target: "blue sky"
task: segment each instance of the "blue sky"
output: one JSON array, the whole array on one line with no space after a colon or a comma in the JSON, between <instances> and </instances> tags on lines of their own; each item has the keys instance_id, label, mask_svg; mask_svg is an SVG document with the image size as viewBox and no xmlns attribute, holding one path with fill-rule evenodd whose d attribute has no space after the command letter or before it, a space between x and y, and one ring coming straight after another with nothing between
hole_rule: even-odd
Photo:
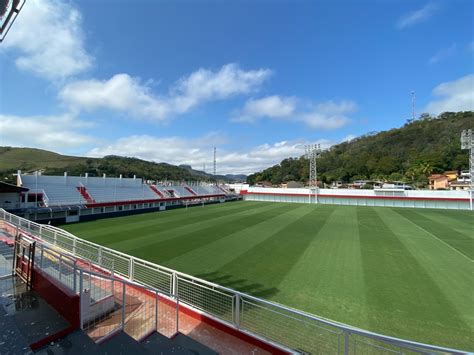
<instances>
[{"instance_id":1,"label":"blue sky","mask_svg":"<svg viewBox=\"0 0 474 355\"><path fill-rule=\"evenodd\" d=\"M251 173L279 162L283 158L302 155L305 143L320 143L325 147L366 133L402 126L411 115L411 91L416 91L416 113L474 110L474 7L473 1L232 1L88 1L28 0L6 39L0 46L0 145L36 147L74 155L102 156L112 154L131 156L157 161L211 168L213 146L218 149L218 173Z\"/></svg>"}]
</instances>

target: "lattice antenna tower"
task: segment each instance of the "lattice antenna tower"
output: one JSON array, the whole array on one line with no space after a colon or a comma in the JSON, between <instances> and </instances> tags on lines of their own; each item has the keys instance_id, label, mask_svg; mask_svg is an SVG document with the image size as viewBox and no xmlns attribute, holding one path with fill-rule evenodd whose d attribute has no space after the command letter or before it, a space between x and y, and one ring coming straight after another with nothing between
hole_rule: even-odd
<instances>
[{"instance_id":1,"label":"lattice antenna tower","mask_svg":"<svg viewBox=\"0 0 474 355\"><path fill-rule=\"evenodd\" d=\"M474 187L474 180L473 182L474 176L474 130L472 129L467 129L462 131L461 136L461 149L464 149L469 150L469 169L470 185L471 191Z\"/></svg>"},{"instance_id":2,"label":"lattice antenna tower","mask_svg":"<svg viewBox=\"0 0 474 355\"><path fill-rule=\"evenodd\" d=\"M470 210L474 209L473 195L474 185L474 131L471 129L467 129L462 131L461 136L461 149L465 149L469 150L469 169L470 187L469 191L470 199L469 197L470 203Z\"/></svg>"},{"instance_id":3,"label":"lattice antenna tower","mask_svg":"<svg viewBox=\"0 0 474 355\"><path fill-rule=\"evenodd\" d=\"M415 91L413 91L411 92L412 100L412 119L415 120L416 118L416 95Z\"/></svg>"},{"instance_id":4,"label":"lattice antenna tower","mask_svg":"<svg viewBox=\"0 0 474 355\"><path fill-rule=\"evenodd\" d=\"M317 160L320 156L321 152L321 149L320 144L308 144L310 145L305 145L305 154L307 159L309 159L309 166L310 164L309 173L309 187L314 190L317 189Z\"/></svg>"}]
</instances>

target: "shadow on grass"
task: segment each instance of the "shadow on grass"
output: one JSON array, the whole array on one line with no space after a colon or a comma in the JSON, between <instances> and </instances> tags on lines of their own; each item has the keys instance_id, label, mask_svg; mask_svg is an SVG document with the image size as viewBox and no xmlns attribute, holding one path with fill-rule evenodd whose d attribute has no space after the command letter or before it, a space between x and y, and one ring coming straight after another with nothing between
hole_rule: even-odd
<instances>
[{"instance_id":1,"label":"shadow on grass","mask_svg":"<svg viewBox=\"0 0 474 355\"><path fill-rule=\"evenodd\" d=\"M268 299L277 294L280 290L274 287L269 288L259 283L253 282L249 280L242 278L237 278L232 275L219 273L218 271L214 272L204 273L196 275L196 277L212 282L225 287L237 290L241 292L249 294L255 297L263 298Z\"/></svg>"}]
</instances>

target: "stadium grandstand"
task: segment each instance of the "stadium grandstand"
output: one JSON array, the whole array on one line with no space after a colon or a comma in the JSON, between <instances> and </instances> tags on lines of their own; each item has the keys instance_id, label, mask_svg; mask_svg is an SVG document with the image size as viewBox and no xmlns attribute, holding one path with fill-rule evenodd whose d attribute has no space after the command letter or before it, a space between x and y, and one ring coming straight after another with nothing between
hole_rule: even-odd
<instances>
[{"instance_id":1,"label":"stadium grandstand","mask_svg":"<svg viewBox=\"0 0 474 355\"><path fill-rule=\"evenodd\" d=\"M69 176L66 171L63 176L47 176L36 173L32 174L22 174L20 170L17 175L17 186L4 184L4 189L8 189L8 195L0 193L0 206L21 216L38 221L45 220L49 223L56 223L73 222L117 215L140 213L147 211L165 210L169 208L186 207L234 200L242 198L233 192L229 187L210 183L160 182L153 184L146 183L140 178L108 177L104 175L100 177L84 176Z\"/></svg>"}]
</instances>

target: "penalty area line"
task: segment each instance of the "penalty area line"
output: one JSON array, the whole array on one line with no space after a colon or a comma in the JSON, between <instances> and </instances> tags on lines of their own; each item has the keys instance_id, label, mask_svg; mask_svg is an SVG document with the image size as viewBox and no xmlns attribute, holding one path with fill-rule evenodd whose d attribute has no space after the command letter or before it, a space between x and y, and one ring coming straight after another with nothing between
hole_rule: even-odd
<instances>
[{"instance_id":1,"label":"penalty area line","mask_svg":"<svg viewBox=\"0 0 474 355\"><path fill-rule=\"evenodd\" d=\"M469 262L474 263L474 260L473 260L462 252L452 246L446 242L436 236L432 233L428 231L424 228L415 223L404 216L399 214L402 217L422 231L431 236L448 247L462 256L468 260Z\"/></svg>"}]
</instances>

